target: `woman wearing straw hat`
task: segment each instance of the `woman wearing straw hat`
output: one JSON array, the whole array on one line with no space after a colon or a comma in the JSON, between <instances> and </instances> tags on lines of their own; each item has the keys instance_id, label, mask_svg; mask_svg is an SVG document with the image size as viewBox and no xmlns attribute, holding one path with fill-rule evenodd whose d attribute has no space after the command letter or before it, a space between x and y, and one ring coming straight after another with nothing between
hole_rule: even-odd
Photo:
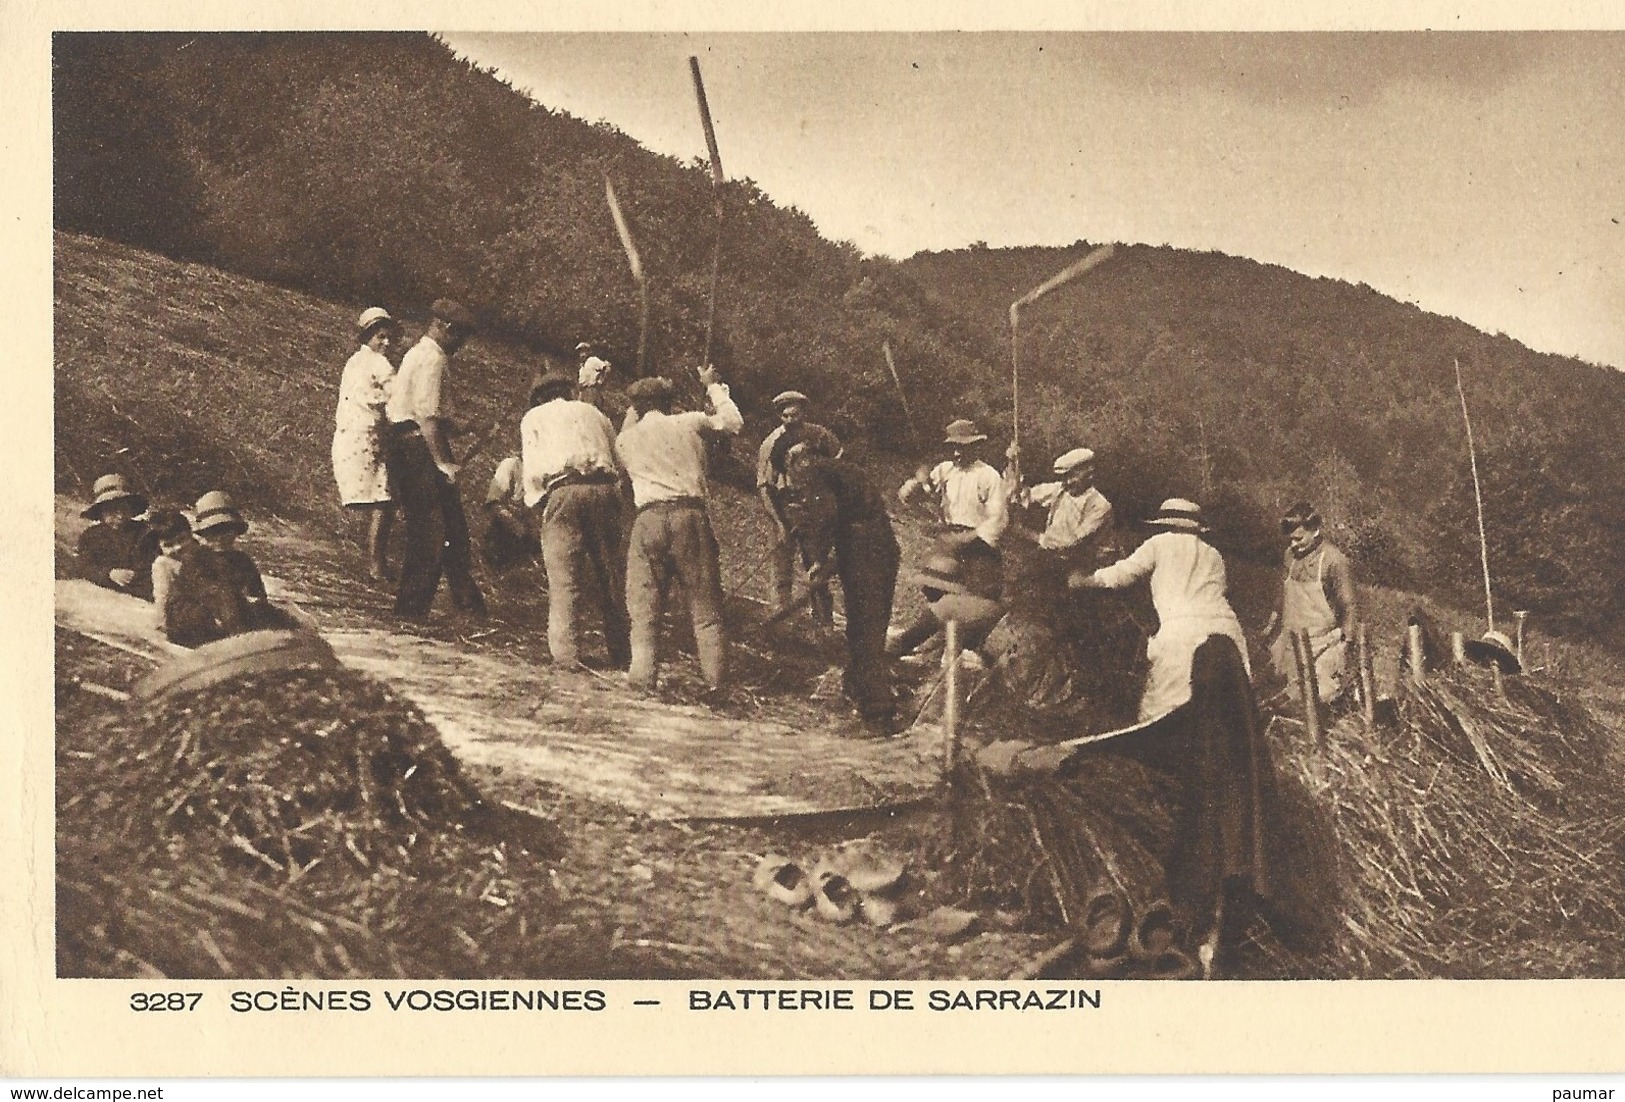
<instances>
[{"instance_id":1,"label":"woman wearing straw hat","mask_svg":"<svg viewBox=\"0 0 1625 1102\"><path fill-rule=\"evenodd\" d=\"M1092 573L1074 572L1068 582L1073 589L1122 589L1146 578L1160 625L1148 642L1146 652L1150 667L1138 714L1142 722L1166 713L1190 700L1192 661L1197 648L1211 635L1225 635L1234 641L1246 666L1248 646L1240 624L1227 599L1225 566L1219 552L1201 537L1211 531L1203 521L1199 505L1184 499L1170 498L1146 524L1159 530L1126 558Z\"/></svg>"},{"instance_id":2,"label":"woman wearing straw hat","mask_svg":"<svg viewBox=\"0 0 1625 1102\"><path fill-rule=\"evenodd\" d=\"M100 586L150 600L152 595L151 567L158 554L158 545L147 525L135 518L148 509L148 499L130 489L122 474L108 474L97 479L93 488L93 500L80 514L93 523L80 535L76 551L76 563L80 576Z\"/></svg>"},{"instance_id":3,"label":"woman wearing straw hat","mask_svg":"<svg viewBox=\"0 0 1625 1102\"><path fill-rule=\"evenodd\" d=\"M358 350L347 361L341 377L332 448L332 467L344 507L370 513L367 542L370 575L375 581L387 578L387 546L395 511L386 465L385 417L384 409L395 368L385 356L399 332L398 324L385 309L373 306L362 313L357 323Z\"/></svg>"}]
</instances>

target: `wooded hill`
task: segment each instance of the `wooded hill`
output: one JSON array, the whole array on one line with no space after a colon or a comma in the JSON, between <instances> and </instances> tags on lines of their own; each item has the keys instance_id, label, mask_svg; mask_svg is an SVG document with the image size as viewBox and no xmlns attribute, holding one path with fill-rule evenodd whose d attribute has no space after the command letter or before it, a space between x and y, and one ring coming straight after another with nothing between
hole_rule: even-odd
<instances>
[{"instance_id":1,"label":"wooded hill","mask_svg":"<svg viewBox=\"0 0 1625 1102\"><path fill-rule=\"evenodd\" d=\"M638 300L604 200L604 176L614 181L651 279L651 366L678 375L701 354L714 227L712 185L701 164L654 155L620 132L540 106L426 35L57 34L52 48L57 228L104 236L361 306L377 303L416 318L438 294L463 298L494 331L556 355L592 337L623 367L635 364ZM1278 509L1301 496L1317 500L1372 579L1413 585L1470 602L1478 598L1477 535L1452 359L1460 357L1478 439L1498 608L1530 607L1549 624L1617 637L1624 597L1625 380L1615 371L1544 354L1356 287L1221 255L1133 246L1077 284L1023 314L1023 437L1029 471L1078 441L1102 451L1102 486L1132 518L1172 493L1198 497L1213 512L1228 550L1262 558L1276 554ZM759 417L771 393L792 385L819 396L822 415L860 449L916 454L880 349L889 340L927 446L950 416L973 415L1009 432L1008 304L1086 249L968 249L892 262L822 238L811 220L740 179L722 187L725 233L715 358Z\"/></svg>"}]
</instances>

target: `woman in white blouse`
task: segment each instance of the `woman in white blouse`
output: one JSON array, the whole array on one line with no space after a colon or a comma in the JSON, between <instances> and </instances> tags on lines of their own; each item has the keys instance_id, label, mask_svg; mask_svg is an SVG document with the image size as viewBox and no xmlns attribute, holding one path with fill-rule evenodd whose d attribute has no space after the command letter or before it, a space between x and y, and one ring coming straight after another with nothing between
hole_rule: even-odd
<instances>
[{"instance_id":1,"label":"woman in white blouse","mask_svg":"<svg viewBox=\"0 0 1625 1102\"><path fill-rule=\"evenodd\" d=\"M370 514L367 541L371 577L375 580L387 579L387 546L394 519L394 505L385 463L384 406L396 369L386 355L399 332L399 326L386 310L375 306L362 313L357 323L359 349L348 359L341 377L332 448L332 464L343 506Z\"/></svg>"}]
</instances>

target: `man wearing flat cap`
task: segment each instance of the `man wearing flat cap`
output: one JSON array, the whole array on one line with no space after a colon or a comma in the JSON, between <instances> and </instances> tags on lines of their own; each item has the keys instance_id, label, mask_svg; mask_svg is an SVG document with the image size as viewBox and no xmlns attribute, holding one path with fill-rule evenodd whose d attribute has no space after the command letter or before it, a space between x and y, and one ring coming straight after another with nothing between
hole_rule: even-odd
<instances>
[{"instance_id":1,"label":"man wearing flat cap","mask_svg":"<svg viewBox=\"0 0 1625 1102\"><path fill-rule=\"evenodd\" d=\"M1114 507L1094 485L1095 453L1087 448L1074 448L1057 457L1052 467L1054 480L1042 482L1020 491L1018 499L1022 504L1045 509L1045 526L1035 541L1040 549L1069 557L1077 555L1110 531ZM1012 484L1020 484L1019 456L1012 456L1011 467L1006 473Z\"/></svg>"},{"instance_id":2,"label":"man wearing flat cap","mask_svg":"<svg viewBox=\"0 0 1625 1102\"><path fill-rule=\"evenodd\" d=\"M573 380L565 373L547 373L532 388L531 407L521 422L524 503L538 519L543 557L548 579L548 644L554 664L566 668L580 665L580 605L583 595L599 607L610 664L623 668L629 661L628 623L624 600L625 570L620 466L616 457L614 429L607 417L592 404L571 397Z\"/></svg>"},{"instance_id":3,"label":"man wearing flat cap","mask_svg":"<svg viewBox=\"0 0 1625 1102\"><path fill-rule=\"evenodd\" d=\"M409 619L427 618L443 571L455 607L480 617L486 613L485 601L473 578L469 532L456 481L459 471L449 440L457 430L445 384L452 358L477 328L475 318L464 306L447 298L433 302L430 327L404 357L384 409L390 424L389 463L404 520L405 553L395 603L396 614Z\"/></svg>"},{"instance_id":4,"label":"man wearing flat cap","mask_svg":"<svg viewBox=\"0 0 1625 1102\"><path fill-rule=\"evenodd\" d=\"M773 397L772 403L780 422L764 439L759 449L756 477L757 492L772 525L773 544L769 550L775 608L783 610L792 600L798 557L803 569L812 569L815 560L808 556L804 543L795 532L789 477L782 460L775 461L797 443L808 442L821 454L835 457L841 453L841 446L834 433L823 426L807 421L804 417L810 400L801 391L787 390ZM826 588L815 593L811 606L814 624L827 629L833 625L833 602Z\"/></svg>"},{"instance_id":5,"label":"man wearing flat cap","mask_svg":"<svg viewBox=\"0 0 1625 1102\"><path fill-rule=\"evenodd\" d=\"M673 413L674 387L664 377L640 378L626 390L632 405L630 420L616 440L616 455L631 481L636 512L629 539L626 584L631 656L628 682L637 690L652 691L656 686L661 605L668 583L675 575L688 599L701 671L711 690L721 689L725 675L725 641L718 546L707 513L706 433L737 434L743 427L742 416L715 368L707 364L698 371L712 410Z\"/></svg>"},{"instance_id":6,"label":"man wearing flat cap","mask_svg":"<svg viewBox=\"0 0 1625 1102\"><path fill-rule=\"evenodd\" d=\"M935 498L935 510L943 529L938 539L938 549L955 556L971 589L997 600L1002 593L1002 558L998 544L1009 523L1009 488L1003 475L983 459L988 439L971 420L958 418L946 427L944 442L952 456L931 468L922 467L899 488L898 497L905 506L922 490ZM892 656L909 655L941 630L942 625L927 610L887 646ZM975 649L982 640L966 635L966 649Z\"/></svg>"}]
</instances>

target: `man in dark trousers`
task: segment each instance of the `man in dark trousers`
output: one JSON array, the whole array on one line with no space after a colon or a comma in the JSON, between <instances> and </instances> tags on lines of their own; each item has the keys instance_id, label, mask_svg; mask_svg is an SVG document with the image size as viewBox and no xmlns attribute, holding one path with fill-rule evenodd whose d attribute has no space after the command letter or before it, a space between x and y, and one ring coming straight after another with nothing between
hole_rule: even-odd
<instances>
[{"instance_id":1,"label":"man in dark trousers","mask_svg":"<svg viewBox=\"0 0 1625 1102\"><path fill-rule=\"evenodd\" d=\"M857 465L836 457L839 446L816 436L797 442L785 437L775 446L798 501L798 535L812 563L808 581L815 593L832 573L840 580L844 597L848 659L843 676L843 689L873 733L880 735L896 734L895 699L884 651L901 556L882 494Z\"/></svg>"},{"instance_id":2,"label":"man in dark trousers","mask_svg":"<svg viewBox=\"0 0 1625 1102\"><path fill-rule=\"evenodd\" d=\"M821 450L832 456L840 454L839 441L829 429L805 419L809 398L799 391L787 390L771 400L781 422L764 439L759 448L756 481L759 496L773 526L773 542L769 553L776 610L786 607L792 600L798 557L802 568L811 568L815 561L808 555L794 531L788 494L788 476L783 467L784 457L791 445L803 439L818 441ZM814 594L811 607L814 623L825 630L832 626L833 605L827 592ZM787 442L775 451L781 441Z\"/></svg>"},{"instance_id":3,"label":"man in dark trousers","mask_svg":"<svg viewBox=\"0 0 1625 1102\"><path fill-rule=\"evenodd\" d=\"M396 614L415 621L427 618L443 570L455 607L483 618L486 604L472 576L469 532L456 481L459 470L448 442L456 428L445 386L452 357L476 330L475 318L464 306L446 298L433 303L431 327L403 359L385 408L390 423L389 463L404 520L405 553L395 604Z\"/></svg>"}]
</instances>

